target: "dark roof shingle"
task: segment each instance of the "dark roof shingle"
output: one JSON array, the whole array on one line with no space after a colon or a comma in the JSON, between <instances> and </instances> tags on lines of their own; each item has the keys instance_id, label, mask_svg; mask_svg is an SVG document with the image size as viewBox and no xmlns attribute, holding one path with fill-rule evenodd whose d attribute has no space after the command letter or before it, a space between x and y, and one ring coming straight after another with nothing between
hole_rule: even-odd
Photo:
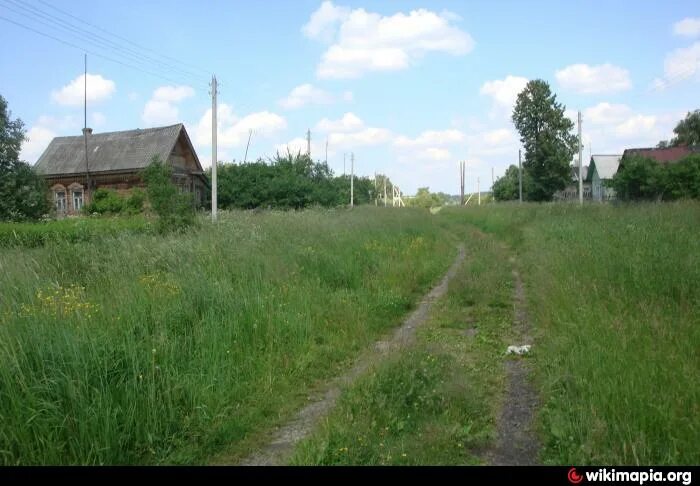
<instances>
[{"instance_id":1,"label":"dark roof shingle","mask_svg":"<svg viewBox=\"0 0 700 486\"><path fill-rule=\"evenodd\" d=\"M88 161L90 173L107 171L138 170L145 168L150 163L153 156L158 155L163 161L167 160L184 126L180 123L171 126L92 134L88 136ZM37 162L34 168L42 175L85 173L86 169L84 136L55 137Z\"/></svg>"}]
</instances>

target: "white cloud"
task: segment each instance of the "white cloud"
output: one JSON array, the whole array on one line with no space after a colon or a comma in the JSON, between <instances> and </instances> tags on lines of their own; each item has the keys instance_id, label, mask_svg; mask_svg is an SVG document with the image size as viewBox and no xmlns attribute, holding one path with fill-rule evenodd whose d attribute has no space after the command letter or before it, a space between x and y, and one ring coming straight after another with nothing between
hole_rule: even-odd
<instances>
[{"instance_id":1,"label":"white cloud","mask_svg":"<svg viewBox=\"0 0 700 486\"><path fill-rule=\"evenodd\" d=\"M296 109L309 104L326 105L334 103L341 100L348 102L352 101L353 97L352 93L347 91L338 96L332 94L307 83L298 86L293 89L287 97L279 101L280 105L284 108L289 109Z\"/></svg>"},{"instance_id":2,"label":"white cloud","mask_svg":"<svg viewBox=\"0 0 700 486\"><path fill-rule=\"evenodd\" d=\"M632 84L630 80L629 73L626 69L608 63L600 65L592 66L585 64L573 64L555 72L556 79L563 88L582 94L612 93L627 90L631 88Z\"/></svg>"},{"instance_id":3,"label":"white cloud","mask_svg":"<svg viewBox=\"0 0 700 486\"><path fill-rule=\"evenodd\" d=\"M444 130L426 130L422 132L415 138L410 138L403 135L395 137L392 144L398 153L398 161L408 163L416 161L425 162L433 162L427 166L421 164L421 170L436 170L440 167L444 167L444 162L453 158L450 148L462 145L466 138L465 134L461 131L457 129L448 129Z\"/></svg>"},{"instance_id":4,"label":"white cloud","mask_svg":"<svg viewBox=\"0 0 700 486\"><path fill-rule=\"evenodd\" d=\"M493 101L493 108L490 115L493 118L508 116L512 113L518 94L527 86L528 79L523 77L517 76L507 75L505 79L488 81L483 84L480 90L480 94L491 97Z\"/></svg>"},{"instance_id":5,"label":"white cloud","mask_svg":"<svg viewBox=\"0 0 700 486\"><path fill-rule=\"evenodd\" d=\"M687 17L680 21L676 22L673 26L673 32L675 35L689 37L695 37L700 36L700 18L695 18Z\"/></svg>"},{"instance_id":6,"label":"white cloud","mask_svg":"<svg viewBox=\"0 0 700 486\"><path fill-rule=\"evenodd\" d=\"M429 130L422 132L419 136L414 139L409 138L405 136L399 136L393 141L396 147L409 149L415 147L440 146L458 143L464 141L465 137L461 131L456 129L449 129L440 131L436 130Z\"/></svg>"},{"instance_id":7,"label":"white cloud","mask_svg":"<svg viewBox=\"0 0 700 486\"><path fill-rule=\"evenodd\" d=\"M146 104L142 116L143 121L148 125L165 125L174 124L178 122L179 111L177 107L166 101L150 100Z\"/></svg>"},{"instance_id":8,"label":"white cloud","mask_svg":"<svg viewBox=\"0 0 700 486\"><path fill-rule=\"evenodd\" d=\"M615 127L614 131L617 136L628 138L634 136L646 135L653 132L656 127L657 119L655 116L647 116L638 114L629 118Z\"/></svg>"},{"instance_id":9,"label":"white cloud","mask_svg":"<svg viewBox=\"0 0 700 486\"><path fill-rule=\"evenodd\" d=\"M115 91L116 87L114 81L106 79L101 75L87 73L87 91L85 97L85 75L82 74L65 86L52 92L51 97L57 104L68 106L82 106L86 96L88 103L96 103L104 100L110 98Z\"/></svg>"},{"instance_id":10,"label":"white cloud","mask_svg":"<svg viewBox=\"0 0 700 486\"><path fill-rule=\"evenodd\" d=\"M683 79L689 78L700 73L700 41L685 48L680 48L673 51L667 55L664 64L665 83L671 84Z\"/></svg>"},{"instance_id":11,"label":"white cloud","mask_svg":"<svg viewBox=\"0 0 700 486\"><path fill-rule=\"evenodd\" d=\"M285 144L279 144L275 146L275 151L281 155L286 155L289 151L292 155L301 154L306 154L308 149L306 138L297 137ZM321 143L318 143L312 140L311 147L311 154L313 159L318 160L325 158L325 142ZM328 155L331 156L335 155L335 151L329 147L328 151Z\"/></svg>"},{"instance_id":12,"label":"white cloud","mask_svg":"<svg viewBox=\"0 0 700 486\"><path fill-rule=\"evenodd\" d=\"M429 147L429 148L422 150L417 153L417 158L421 159L425 159L437 161L441 161L450 160L452 157L452 155L448 149L436 147Z\"/></svg>"},{"instance_id":13,"label":"white cloud","mask_svg":"<svg viewBox=\"0 0 700 486\"><path fill-rule=\"evenodd\" d=\"M179 115L179 110L176 104L189 97L194 96L194 90L189 86L161 86L155 90L150 100L146 104L142 116L143 121L148 125L163 125L174 124L180 122Z\"/></svg>"},{"instance_id":14,"label":"white cloud","mask_svg":"<svg viewBox=\"0 0 700 486\"><path fill-rule=\"evenodd\" d=\"M400 12L390 16L383 16L360 8L351 10L344 7L338 7L326 0L301 30L307 37L332 43L322 56L317 72L318 78L357 78L370 71L391 71L405 69L429 52L443 52L453 55L463 55L473 50L474 42L470 35L450 24L458 20L455 16L445 12L440 14L424 9L413 10L407 14Z\"/></svg>"},{"instance_id":15,"label":"white cloud","mask_svg":"<svg viewBox=\"0 0 700 486\"><path fill-rule=\"evenodd\" d=\"M583 118L586 123L590 123L596 125L608 125L617 123L621 123L628 119L633 113L629 107L623 104L611 104L606 102L602 102L592 107L588 108L583 111Z\"/></svg>"},{"instance_id":16,"label":"white cloud","mask_svg":"<svg viewBox=\"0 0 700 486\"><path fill-rule=\"evenodd\" d=\"M331 120L327 118L323 118L316 126L316 130L324 132L348 132L360 130L364 127L364 122L353 113L349 112L344 114L342 118L338 120Z\"/></svg>"},{"instance_id":17,"label":"white cloud","mask_svg":"<svg viewBox=\"0 0 700 486\"><path fill-rule=\"evenodd\" d=\"M339 24L349 16L350 12L350 8L336 6L330 1L324 1L319 8L311 16L308 22L302 27L302 31L305 36L312 39L316 39L330 42Z\"/></svg>"},{"instance_id":18,"label":"white cloud","mask_svg":"<svg viewBox=\"0 0 700 486\"><path fill-rule=\"evenodd\" d=\"M508 154L512 156L517 154L519 143L518 137L515 131L511 128L495 128L497 129L484 130L469 134L466 141L467 155L467 159L481 159L485 157Z\"/></svg>"},{"instance_id":19,"label":"white cloud","mask_svg":"<svg viewBox=\"0 0 700 486\"><path fill-rule=\"evenodd\" d=\"M382 128L368 127L354 132L338 133L330 133L328 137L329 146L340 149L351 149L355 147L379 145L389 141L392 135L390 130Z\"/></svg>"},{"instance_id":20,"label":"white cloud","mask_svg":"<svg viewBox=\"0 0 700 486\"><path fill-rule=\"evenodd\" d=\"M81 135L82 122L79 122L77 118L71 115L59 117L43 115L38 118L36 123L28 130L26 135L27 139L23 142L20 155L20 159L25 161L33 165L44 151L53 138L60 135Z\"/></svg>"},{"instance_id":21,"label":"white cloud","mask_svg":"<svg viewBox=\"0 0 700 486\"><path fill-rule=\"evenodd\" d=\"M99 112L95 112L91 114L91 122L93 126L93 128L98 127L105 125L106 121L106 117L103 113Z\"/></svg>"},{"instance_id":22,"label":"white cloud","mask_svg":"<svg viewBox=\"0 0 700 486\"><path fill-rule=\"evenodd\" d=\"M606 102L602 102L596 105L583 110L583 131L584 147L587 151L591 146L594 153L621 153L626 148L638 146L655 146L660 140L669 139L672 134L672 129L679 118L679 114L670 113L660 114L638 113L629 106L622 104L613 104Z\"/></svg>"},{"instance_id":23,"label":"white cloud","mask_svg":"<svg viewBox=\"0 0 700 486\"><path fill-rule=\"evenodd\" d=\"M58 135L50 129L42 126L33 126L26 134L27 139L23 142L20 155L20 159L25 161L33 165L38 159L51 141L51 140Z\"/></svg>"},{"instance_id":24,"label":"white cloud","mask_svg":"<svg viewBox=\"0 0 700 486\"><path fill-rule=\"evenodd\" d=\"M230 105L223 103L218 105L217 116L218 127L217 136L217 144L224 149L244 146L248 141L249 130L253 130L255 139L268 137L282 130L287 128L287 122L282 116L266 111L251 113L241 118L236 115ZM211 137L212 129L211 118L212 112L210 107L202 116L195 130L195 139L198 144L204 146L211 146Z\"/></svg>"},{"instance_id":25,"label":"white cloud","mask_svg":"<svg viewBox=\"0 0 700 486\"><path fill-rule=\"evenodd\" d=\"M164 86L160 87L155 90L152 98L156 100L176 103L195 95L194 90L191 86L182 85L180 86Z\"/></svg>"}]
</instances>

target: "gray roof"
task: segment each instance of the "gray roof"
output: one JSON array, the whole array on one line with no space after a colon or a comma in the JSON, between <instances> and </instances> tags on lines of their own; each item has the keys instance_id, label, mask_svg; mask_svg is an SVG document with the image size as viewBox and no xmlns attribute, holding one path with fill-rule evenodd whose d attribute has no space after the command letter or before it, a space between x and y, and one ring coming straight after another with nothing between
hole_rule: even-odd
<instances>
[{"instance_id":1,"label":"gray roof","mask_svg":"<svg viewBox=\"0 0 700 486\"><path fill-rule=\"evenodd\" d=\"M572 165L571 167L570 165L571 173L571 180L574 182L578 182L579 169L578 165ZM582 176L582 180L585 181L587 180L587 177L589 166L585 165L581 168Z\"/></svg>"},{"instance_id":2,"label":"gray roof","mask_svg":"<svg viewBox=\"0 0 700 486\"><path fill-rule=\"evenodd\" d=\"M89 172L139 170L148 166L153 156L158 155L164 162L168 159L181 133L185 136L186 142L192 146L182 123L171 126L92 134L88 135L88 156ZM38 173L45 175L86 173L85 142L83 135L78 136L60 137L54 138L36 163L35 168Z\"/></svg>"},{"instance_id":3,"label":"gray roof","mask_svg":"<svg viewBox=\"0 0 700 486\"><path fill-rule=\"evenodd\" d=\"M597 172L600 179L611 179L617 171L622 155L592 155L590 168L588 176L592 177L594 171Z\"/></svg>"}]
</instances>

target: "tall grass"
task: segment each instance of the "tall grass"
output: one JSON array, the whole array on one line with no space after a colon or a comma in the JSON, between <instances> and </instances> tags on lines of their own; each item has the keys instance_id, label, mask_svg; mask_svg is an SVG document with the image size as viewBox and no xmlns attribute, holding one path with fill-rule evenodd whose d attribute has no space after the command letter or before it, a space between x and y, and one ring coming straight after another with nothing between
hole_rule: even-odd
<instances>
[{"instance_id":1,"label":"tall grass","mask_svg":"<svg viewBox=\"0 0 700 486\"><path fill-rule=\"evenodd\" d=\"M471 222L514 244L521 260L533 325L538 335L534 355L543 397L540 420L545 446L542 459L548 463L697 464L700 429L700 304L700 204L693 202L667 204L566 206L560 205L502 205L449 213L447 217Z\"/></svg>"},{"instance_id":2,"label":"tall grass","mask_svg":"<svg viewBox=\"0 0 700 486\"><path fill-rule=\"evenodd\" d=\"M314 434L300 444L290 463L301 465L446 465L479 464L487 461L486 452L496 438L496 425L505 384L504 349L514 342L512 297L513 291L511 268L507 253L495 239L471 230L463 240L468 257L449 284L448 291L432 308L428 321L418 330L416 342L409 348L404 348L378 363L372 371L344 390L336 408Z\"/></svg>"},{"instance_id":3,"label":"tall grass","mask_svg":"<svg viewBox=\"0 0 700 486\"><path fill-rule=\"evenodd\" d=\"M0 464L101 464L206 462L214 454L227 451L232 459L248 453L264 431L284 419L303 401L316 382L338 372L356 352L383 331L397 324L416 298L445 270L455 253L453 236L426 211L361 208L351 211L227 213L216 226L205 225L186 234L162 236L147 234L97 238L73 244L59 242L31 250L7 249L0 256Z\"/></svg>"}]
</instances>

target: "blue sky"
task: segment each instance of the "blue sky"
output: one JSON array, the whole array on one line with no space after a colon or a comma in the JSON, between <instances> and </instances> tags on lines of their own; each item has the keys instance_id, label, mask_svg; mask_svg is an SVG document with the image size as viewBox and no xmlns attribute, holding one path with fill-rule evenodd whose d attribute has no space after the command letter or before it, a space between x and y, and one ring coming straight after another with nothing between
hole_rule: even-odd
<instances>
[{"instance_id":1,"label":"blue sky","mask_svg":"<svg viewBox=\"0 0 700 486\"><path fill-rule=\"evenodd\" d=\"M204 166L211 165L211 138L209 80L214 72L219 80L219 160L243 160L249 130L254 130L248 159L273 156L276 150L305 148L305 131L312 130L312 157L323 160L327 139L329 165L342 174L344 154L355 153L356 174L387 173L408 195L421 186L451 193L459 192L458 160L467 160L467 189L474 192L479 177L482 190L490 188L492 167L497 177L517 158L519 142L509 117L515 97L528 79L546 79L573 119L582 110L586 159L591 153L620 153L625 147L650 146L671 136L673 126L688 111L700 107L700 5L697 1L650 2L446 1L202 1L103 1L0 0L0 92L8 101L14 116L24 119L30 136L23 149L23 158L33 164L54 135L79 134L83 123L82 90L83 52L88 51L88 125L101 132L184 122ZM53 36L78 47L69 46L34 31Z\"/></svg>"}]
</instances>

